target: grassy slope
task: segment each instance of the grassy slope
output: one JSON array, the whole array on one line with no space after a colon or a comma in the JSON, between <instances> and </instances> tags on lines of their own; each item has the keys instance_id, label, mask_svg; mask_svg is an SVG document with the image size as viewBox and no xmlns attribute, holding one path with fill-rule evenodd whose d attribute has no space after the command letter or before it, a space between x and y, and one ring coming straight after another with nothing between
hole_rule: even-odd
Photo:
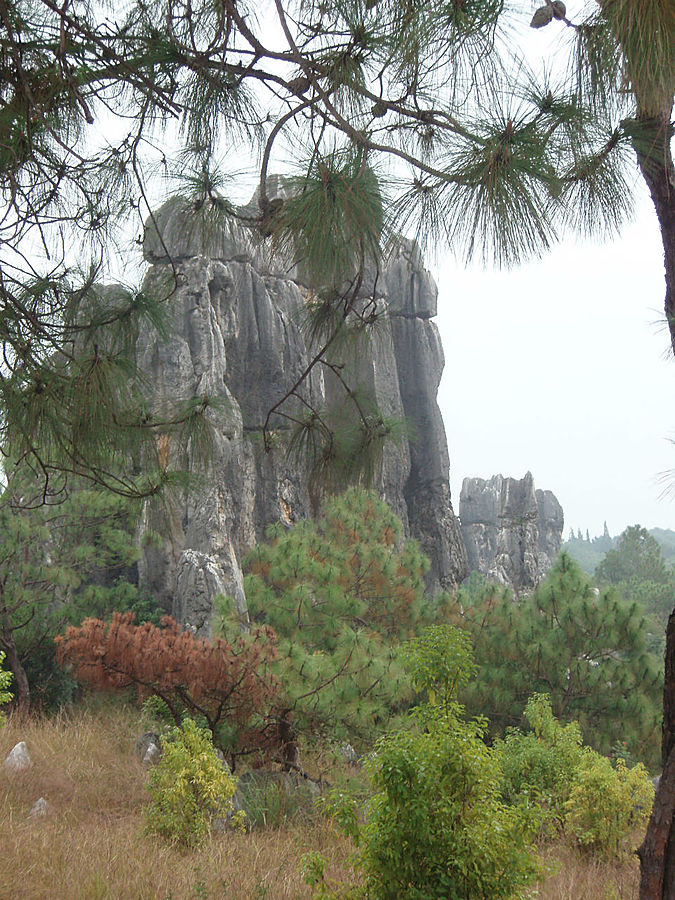
<instances>
[{"instance_id":1,"label":"grassy slope","mask_svg":"<svg viewBox=\"0 0 675 900\"><path fill-rule=\"evenodd\" d=\"M147 728L136 711L113 708L102 711L79 711L71 718L23 722L12 718L0 731L0 761L17 741L26 740L34 765L30 771L12 777L0 768L0 900L122 900L212 898L223 900L300 900L311 895L298 874L299 858L310 850L320 850L330 861L330 877L348 877L346 861L352 847L327 823L255 831L250 834L216 836L199 852L183 853L144 833L145 772L132 753L136 737ZM622 865L602 864L580 857L565 847L548 848L543 856L553 871L544 885L531 895L539 900L628 900L637 896L637 867L634 859ZM40 795L46 798L52 810L47 818L30 822L26 814Z\"/></svg>"}]
</instances>

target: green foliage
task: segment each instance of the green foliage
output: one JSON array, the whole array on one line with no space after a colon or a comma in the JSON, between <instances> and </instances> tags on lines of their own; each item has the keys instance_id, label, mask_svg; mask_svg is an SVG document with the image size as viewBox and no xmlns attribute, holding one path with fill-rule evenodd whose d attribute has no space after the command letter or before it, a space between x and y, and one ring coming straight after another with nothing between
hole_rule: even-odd
<instances>
[{"instance_id":1,"label":"green foliage","mask_svg":"<svg viewBox=\"0 0 675 900\"><path fill-rule=\"evenodd\" d=\"M592 582L564 552L539 587L531 595L514 600L507 590L491 585L472 595L461 591L455 597L450 619L467 630L475 646L478 675L461 694L469 710L488 716L494 734L519 723L521 711L532 692L548 692L555 716L564 721L578 720L589 743L606 754L617 740L626 740L633 755L651 765L658 765L654 731L657 726L661 691L660 663L647 651L648 627L639 605L625 602L613 588L596 589Z\"/></svg>"},{"instance_id":2,"label":"green foliage","mask_svg":"<svg viewBox=\"0 0 675 900\"><path fill-rule=\"evenodd\" d=\"M407 642L402 648L401 657L416 691L425 693L427 704L434 709L437 705L449 712L452 703L456 701L459 689L467 684L476 671L470 639L467 634L455 628L450 628L445 625L428 626L422 638Z\"/></svg>"},{"instance_id":3,"label":"green foliage","mask_svg":"<svg viewBox=\"0 0 675 900\"><path fill-rule=\"evenodd\" d=\"M526 821L519 809L503 804L499 798L499 768L496 758L484 744L481 725L452 717L436 719L428 731L400 733L381 739L369 769L376 793L368 808L368 819L362 829L360 861L371 895L379 900L410 900L455 897L471 900L514 897L535 872L526 838Z\"/></svg>"},{"instance_id":4,"label":"green foliage","mask_svg":"<svg viewBox=\"0 0 675 900\"><path fill-rule=\"evenodd\" d=\"M158 764L150 770L148 787L152 800L148 813L148 831L188 848L201 845L209 835L211 818L215 816L224 817L233 810L232 800L236 787L236 782L218 757L207 730L199 728L190 718L185 718L181 727L174 727L162 740L162 756Z\"/></svg>"},{"instance_id":5,"label":"green foliage","mask_svg":"<svg viewBox=\"0 0 675 900\"><path fill-rule=\"evenodd\" d=\"M0 651L0 707L1 707L9 703L13 698L13 694L6 689L11 685L12 678L11 673L3 670L2 665L6 654L2 651ZM4 714L0 708L0 723L1 725L4 718Z\"/></svg>"},{"instance_id":6,"label":"green foliage","mask_svg":"<svg viewBox=\"0 0 675 900\"><path fill-rule=\"evenodd\" d=\"M570 838L590 852L605 857L618 857L623 854L632 835L645 827L650 814L654 791L649 775L641 762L629 769L622 758L616 759L616 765L590 748L582 746L581 730L575 721L563 727L554 717L548 695L536 694L528 701L524 714L533 731L525 733L516 729L510 730L504 740L495 742L494 746L503 770L502 792L506 800L515 803L523 801L539 810L543 836L550 835L562 830Z\"/></svg>"},{"instance_id":7,"label":"green foliage","mask_svg":"<svg viewBox=\"0 0 675 900\"><path fill-rule=\"evenodd\" d=\"M675 572L666 565L661 547L655 536L637 524L626 529L619 538L615 547L609 550L595 571L596 579L601 583L613 585L627 601L640 604L648 618L648 629L651 634L650 648L658 657L663 658L665 644L665 630L669 616L675 604Z\"/></svg>"},{"instance_id":8,"label":"green foliage","mask_svg":"<svg viewBox=\"0 0 675 900\"><path fill-rule=\"evenodd\" d=\"M649 530L649 534L656 539L659 544L664 559L670 566L675 558L675 531L669 529L653 528Z\"/></svg>"},{"instance_id":9,"label":"green foliage","mask_svg":"<svg viewBox=\"0 0 675 900\"><path fill-rule=\"evenodd\" d=\"M294 182L291 198L285 202L274 220L276 243L290 241L292 254L315 289L323 292L338 290L358 277L364 258L376 259L379 254L383 228L383 203L380 181L367 162L363 149L348 148L318 157L313 153L306 175Z\"/></svg>"},{"instance_id":10,"label":"green foliage","mask_svg":"<svg viewBox=\"0 0 675 900\"><path fill-rule=\"evenodd\" d=\"M328 499L318 520L305 520L289 528L278 526L270 531L271 542L257 546L248 558L245 585L251 619L256 623L271 625L278 637L278 652L275 670L285 695L280 707L293 727L309 732L327 727L334 733L366 736L381 728L389 715L410 700L410 688L393 649L397 641L410 637L434 612L425 597L423 576L428 564L413 541L402 541L402 523L375 493L352 487L340 497ZM221 606L224 614L223 628L232 628L231 612Z\"/></svg>"},{"instance_id":11,"label":"green foliage","mask_svg":"<svg viewBox=\"0 0 675 900\"><path fill-rule=\"evenodd\" d=\"M31 708L49 713L66 707L76 699L79 687L78 682L72 677L71 673L58 665L55 658L53 641L49 639L54 629L58 627L58 619L45 624L44 637L46 641L33 645L33 637L37 638L35 632L19 635L17 641L17 646L21 655L21 663L30 687L30 700Z\"/></svg>"},{"instance_id":12,"label":"green foliage","mask_svg":"<svg viewBox=\"0 0 675 900\"><path fill-rule=\"evenodd\" d=\"M377 900L481 900L520 897L525 886L534 876L536 869L529 844L529 816L520 808L506 805L499 796L501 772L497 755L483 742L485 722L464 719L461 707L454 700L453 687L470 677L471 664L465 640L448 626L438 627L407 644L406 657L422 682L435 684L428 701L415 710L408 728L381 738L367 767L375 793L365 806L365 824L360 824L353 806L341 796L332 796L328 805L343 830L354 838L358 847L356 863L364 878L363 896ZM456 659L439 665L444 648L460 651ZM321 873L314 865L313 876L318 879Z\"/></svg>"},{"instance_id":13,"label":"green foliage","mask_svg":"<svg viewBox=\"0 0 675 900\"><path fill-rule=\"evenodd\" d=\"M503 773L502 794L509 803L516 803L524 800L541 811L541 826L543 833L562 828L564 816L564 805L568 798L583 755L581 729L575 721L563 727L553 715L549 695L535 693L528 701L523 715L533 730L526 732L516 729L508 729L504 739L495 741L494 749L498 756Z\"/></svg>"},{"instance_id":14,"label":"green foliage","mask_svg":"<svg viewBox=\"0 0 675 900\"><path fill-rule=\"evenodd\" d=\"M39 489L39 481L26 474L9 485L0 501L0 645L13 651L18 700L22 704L28 704L30 685L36 688L32 701L50 709L71 699L75 686L73 680L55 664L52 637L69 622L79 621L88 614L106 615L114 608L124 609L139 602L139 591L131 581L136 578L134 567L141 552L133 535L140 509L137 503L101 490L81 489L65 495L59 503L22 507L20 501Z\"/></svg>"},{"instance_id":15,"label":"green foliage","mask_svg":"<svg viewBox=\"0 0 675 900\"><path fill-rule=\"evenodd\" d=\"M626 844L633 833L643 831L649 819L654 795L654 789L646 770L641 762L629 769L620 757L615 767L604 757L587 748L583 754L569 798L565 804L565 831L584 849L604 857L620 857L634 849Z\"/></svg>"},{"instance_id":16,"label":"green foliage","mask_svg":"<svg viewBox=\"0 0 675 900\"><path fill-rule=\"evenodd\" d=\"M659 543L645 528L635 525L627 528L619 538L615 547L609 550L595 572L597 580L602 583L617 584L633 581L663 583L668 582L668 574Z\"/></svg>"}]
</instances>

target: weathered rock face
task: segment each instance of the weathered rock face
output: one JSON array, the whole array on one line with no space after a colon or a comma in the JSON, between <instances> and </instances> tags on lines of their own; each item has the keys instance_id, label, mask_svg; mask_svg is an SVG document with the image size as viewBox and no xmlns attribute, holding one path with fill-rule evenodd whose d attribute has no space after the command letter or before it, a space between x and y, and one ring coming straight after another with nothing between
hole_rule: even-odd
<instances>
[{"instance_id":1,"label":"weathered rock face","mask_svg":"<svg viewBox=\"0 0 675 900\"><path fill-rule=\"evenodd\" d=\"M216 435L213 467L200 489L147 509L145 525L166 537L162 547L146 551L140 577L167 609L202 633L208 630L214 594L223 593L233 597L243 618L246 609L240 563L242 555L263 537L268 524L281 521L290 524L316 511L317 498L310 490L310 474L302 458L290 458L281 452L264 452L261 431L269 411L299 378L312 355L302 330L308 292L294 269L290 273L236 224L205 239L198 230L190 228L178 203L168 203L155 216L146 236L145 255L152 265L146 279L149 290L163 282L174 264L180 285L170 299L169 339L162 342L149 332L139 335L138 357L159 402L206 394L221 401L221 410L211 413ZM466 558L459 526L451 508L447 443L436 396L444 362L438 331L431 320L436 313L436 288L412 242L403 242L377 281L377 299L387 312L367 345L361 344L343 362L351 377L373 391L383 415L409 421L410 438L386 446L376 479L376 486L402 520L407 533L417 538L432 561L430 587L456 585L466 574ZM315 367L304 386L305 396L318 407L337 389L328 372Z\"/></svg>"},{"instance_id":2,"label":"weathered rock face","mask_svg":"<svg viewBox=\"0 0 675 900\"><path fill-rule=\"evenodd\" d=\"M469 569L483 574L489 579L512 587L518 591L527 591L536 587L551 566L562 544L563 509L551 491L535 490L532 475L528 472L522 480L497 475L488 480L477 478L464 478L460 499L460 517L462 533L466 547Z\"/></svg>"}]
</instances>

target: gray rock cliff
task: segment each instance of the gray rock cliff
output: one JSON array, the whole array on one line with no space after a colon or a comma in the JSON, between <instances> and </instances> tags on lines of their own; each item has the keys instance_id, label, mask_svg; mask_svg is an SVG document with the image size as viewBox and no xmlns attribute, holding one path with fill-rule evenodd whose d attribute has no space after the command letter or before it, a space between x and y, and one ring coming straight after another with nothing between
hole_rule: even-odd
<instances>
[{"instance_id":1,"label":"gray rock cliff","mask_svg":"<svg viewBox=\"0 0 675 900\"><path fill-rule=\"evenodd\" d=\"M144 249L151 266L146 278L147 289L160 285L175 265L179 283L169 302L169 340L159 341L155 333L143 332L137 341L139 363L153 387L156 402L206 394L221 401L219 411L211 414L215 432L214 462L200 487L146 507L145 525L166 537L161 548L146 550L140 577L168 610L202 634L208 631L214 594L225 593L234 598L242 618L246 613L240 558L264 536L266 527L277 521L290 524L317 511L306 461L263 449L261 429L269 411L303 371L312 354L301 328L309 293L296 270L280 264L244 228L234 224L207 237L191 225L179 203L169 202L157 212L147 230ZM451 506L447 443L436 396L444 362L438 331L432 320L436 312L436 288L413 242L402 241L377 281L378 302L387 310L369 342L344 359L351 376L373 391L384 415L410 423L410 437L387 445L376 475L376 486L403 521L407 533L417 538L431 559L430 588L455 586L466 574L466 557L458 522ZM319 405L336 389L328 374L316 367L305 386L307 398Z\"/></svg>"},{"instance_id":2,"label":"gray rock cliff","mask_svg":"<svg viewBox=\"0 0 675 900\"><path fill-rule=\"evenodd\" d=\"M521 480L497 475L488 480L477 478L465 478L462 485L459 508L462 533L467 552L469 570L480 572L490 580L511 586L518 592L531 590L540 582L550 568L562 544L563 510L553 493L535 489L532 475L528 472Z\"/></svg>"}]
</instances>

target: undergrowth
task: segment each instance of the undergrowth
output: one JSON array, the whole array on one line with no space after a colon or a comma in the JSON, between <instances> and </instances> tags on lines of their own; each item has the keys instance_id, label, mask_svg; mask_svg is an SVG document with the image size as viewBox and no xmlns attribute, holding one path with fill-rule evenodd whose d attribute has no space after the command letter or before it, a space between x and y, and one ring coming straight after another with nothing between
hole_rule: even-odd
<instances>
[{"instance_id":1,"label":"undergrowth","mask_svg":"<svg viewBox=\"0 0 675 900\"><path fill-rule=\"evenodd\" d=\"M134 756L135 740L149 725L135 708L103 705L48 719L22 720L12 714L0 729L0 760L21 740L26 742L33 764L30 770L14 776L0 769L0 832L1 838L0 897L27 900L170 900L308 900L312 893L300 875L300 861L307 852L319 851L326 862L326 878L330 881L350 880L349 858L353 848L349 840L338 834L330 822L318 817L285 818L279 827L258 827L248 834L232 832L207 836L203 847L183 850L145 832L146 812L150 797L147 789L148 773ZM639 877L636 858L617 863L597 861L556 842L540 852L548 877L528 892L534 900L635 900ZM44 819L28 819L28 813L39 796L47 800L50 811ZM357 780L357 772L337 767L326 775L335 784L345 779Z\"/></svg>"}]
</instances>

